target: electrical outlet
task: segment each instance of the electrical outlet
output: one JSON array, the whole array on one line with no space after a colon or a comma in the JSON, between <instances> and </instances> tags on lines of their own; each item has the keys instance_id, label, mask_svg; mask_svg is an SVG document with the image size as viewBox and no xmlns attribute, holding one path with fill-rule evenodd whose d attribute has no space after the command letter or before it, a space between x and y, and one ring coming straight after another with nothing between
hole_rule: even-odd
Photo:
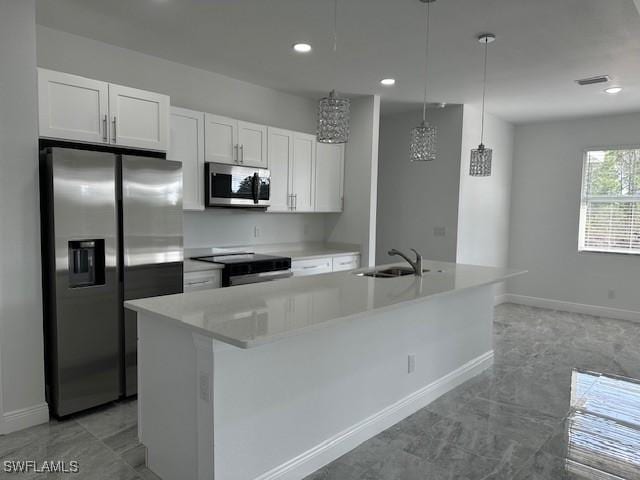
<instances>
[{"instance_id":1,"label":"electrical outlet","mask_svg":"<svg viewBox=\"0 0 640 480\"><path fill-rule=\"evenodd\" d=\"M614 289L609 289L608 292L608 299L616 299L616 293Z\"/></svg>"},{"instance_id":2,"label":"electrical outlet","mask_svg":"<svg viewBox=\"0 0 640 480\"><path fill-rule=\"evenodd\" d=\"M260 227L256 226L254 226L254 237L256 238L260 237L261 231L260 232Z\"/></svg>"},{"instance_id":3,"label":"electrical outlet","mask_svg":"<svg viewBox=\"0 0 640 480\"><path fill-rule=\"evenodd\" d=\"M414 372L415 370L416 364L415 366L416 358L415 354L410 354L408 357L408 372L409 374Z\"/></svg>"},{"instance_id":4,"label":"electrical outlet","mask_svg":"<svg viewBox=\"0 0 640 480\"><path fill-rule=\"evenodd\" d=\"M206 372L200 372L199 377L199 396L201 400L208 403L210 400L210 375Z\"/></svg>"},{"instance_id":5,"label":"electrical outlet","mask_svg":"<svg viewBox=\"0 0 640 480\"><path fill-rule=\"evenodd\" d=\"M434 227L433 232L434 236L439 237L445 237L446 235L446 228L442 226L437 226L439 227Z\"/></svg>"}]
</instances>

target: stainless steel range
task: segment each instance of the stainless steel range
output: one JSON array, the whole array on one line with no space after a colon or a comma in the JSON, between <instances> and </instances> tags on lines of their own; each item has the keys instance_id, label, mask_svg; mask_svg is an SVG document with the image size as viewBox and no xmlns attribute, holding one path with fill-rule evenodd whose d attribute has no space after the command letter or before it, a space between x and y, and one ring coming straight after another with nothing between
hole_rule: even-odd
<instances>
[{"instance_id":1,"label":"stainless steel range","mask_svg":"<svg viewBox=\"0 0 640 480\"><path fill-rule=\"evenodd\" d=\"M239 252L230 254L193 257L192 260L194 260L225 265L222 271L222 287L264 282L291 277L291 258L259 254L247 252Z\"/></svg>"}]
</instances>

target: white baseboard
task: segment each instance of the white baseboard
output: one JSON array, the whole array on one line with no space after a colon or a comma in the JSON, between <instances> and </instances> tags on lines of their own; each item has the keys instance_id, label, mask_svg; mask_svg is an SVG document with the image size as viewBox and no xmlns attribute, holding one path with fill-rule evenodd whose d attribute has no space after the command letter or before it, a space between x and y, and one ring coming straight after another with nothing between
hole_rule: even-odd
<instances>
[{"instance_id":1,"label":"white baseboard","mask_svg":"<svg viewBox=\"0 0 640 480\"><path fill-rule=\"evenodd\" d=\"M480 373L493 364L493 351L489 351L428 385L334 436L287 462L259 476L254 480L300 480L356 447L362 443L426 406L437 398Z\"/></svg>"},{"instance_id":2,"label":"white baseboard","mask_svg":"<svg viewBox=\"0 0 640 480\"><path fill-rule=\"evenodd\" d=\"M47 403L43 403L34 406L8 412L3 415L2 431L0 431L0 434L7 434L30 427L49 422L49 411Z\"/></svg>"},{"instance_id":3,"label":"white baseboard","mask_svg":"<svg viewBox=\"0 0 640 480\"><path fill-rule=\"evenodd\" d=\"M495 295L494 306L497 306L508 302L507 298L507 294L505 294Z\"/></svg>"},{"instance_id":4,"label":"white baseboard","mask_svg":"<svg viewBox=\"0 0 640 480\"><path fill-rule=\"evenodd\" d=\"M503 303L512 303L543 308L570 312L617 319L640 322L640 312L609 307L605 307L557 300L513 294L506 294Z\"/></svg>"}]
</instances>

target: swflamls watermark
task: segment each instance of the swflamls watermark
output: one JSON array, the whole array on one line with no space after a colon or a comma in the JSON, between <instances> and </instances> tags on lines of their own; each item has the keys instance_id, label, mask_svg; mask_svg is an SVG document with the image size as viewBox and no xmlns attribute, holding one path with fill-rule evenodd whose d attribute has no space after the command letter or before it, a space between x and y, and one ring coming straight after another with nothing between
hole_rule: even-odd
<instances>
[{"instance_id":1,"label":"swflamls watermark","mask_svg":"<svg viewBox=\"0 0 640 480\"><path fill-rule=\"evenodd\" d=\"M24 460L5 460L2 465L4 473L60 473L75 474L80 472L79 461L46 461Z\"/></svg>"}]
</instances>

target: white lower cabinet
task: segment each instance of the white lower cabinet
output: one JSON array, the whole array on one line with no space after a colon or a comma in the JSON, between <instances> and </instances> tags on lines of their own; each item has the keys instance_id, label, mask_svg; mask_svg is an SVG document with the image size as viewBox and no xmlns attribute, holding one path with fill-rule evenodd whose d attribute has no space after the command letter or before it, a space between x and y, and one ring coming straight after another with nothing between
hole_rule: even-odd
<instances>
[{"instance_id":1,"label":"white lower cabinet","mask_svg":"<svg viewBox=\"0 0 640 480\"><path fill-rule=\"evenodd\" d=\"M306 276L334 272L353 270L359 268L360 262L360 254L349 254L345 255L338 255L320 258L306 259L293 259L291 268L294 276Z\"/></svg>"},{"instance_id":2,"label":"white lower cabinet","mask_svg":"<svg viewBox=\"0 0 640 480\"><path fill-rule=\"evenodd\" d=\"M306 276L332 272L332 260L331 256L326 258L310 259L292 260L291 269L294 276Z\"/></svg>"},{"instance_id":3,"label":"white lower cabinet","mask_svg":"<svg viewBox=\"0 0 640 480\"><path fill-rule=\"evenodd\" d=\"M221 270L217 269L218 270L213 270L190 272L185 272L184 275L183 285L185 293L201 290L213 289L221 287Z\"/></svg>"},{"instance_id":4,"label":"white lower cabinet","mask_svg":"<svg viewBox=\"0 0 640 480\"><path fill-rule=\"evenodd\" d=\"M354 270L359 268L360 260L360 255L345 255L343 256L337 256L333 257L332 262L332 272L342 271Z\"/></svg>"},{"instance_id":5,"label":"white lower cabinet","mask_svg":"<svg viewBox=\"0 0 640 480\"><path fill-rule=\"evenodd\" d=\"M183 182L183 210L204 210L204 157L205 153L204 138L204 113L176 107L172 107L170 121L170 146L167 157L168 159L182 162Z\"/></svg>"}]
</instances>

